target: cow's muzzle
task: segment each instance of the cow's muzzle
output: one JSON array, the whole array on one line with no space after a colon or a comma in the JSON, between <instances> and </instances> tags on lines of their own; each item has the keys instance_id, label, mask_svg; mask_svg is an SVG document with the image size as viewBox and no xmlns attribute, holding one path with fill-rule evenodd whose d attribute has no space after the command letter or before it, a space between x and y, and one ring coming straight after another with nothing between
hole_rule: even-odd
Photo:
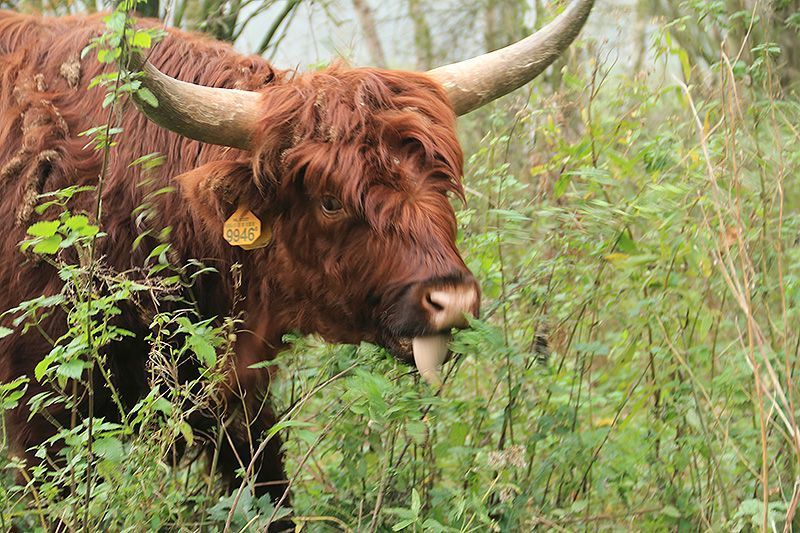
<instances>
[{"instance_id":1,"label":"cow's muzzle","mask_svg":"<svg viewBox=\"0 0 800 533\"><path fill-rule=\"evenodd\" d=\"M480 297L477 281L470 275L459 274L445 278L433 279L412 286L406 296L414 300L414 305L425 318L427 324L424 334L415 336L411 343L414 361L421 375L428 383L438 386L441 382L441 368L447 357L451 329L468 327L468 316L478 317Z\"/></svg>"}]
</instances>

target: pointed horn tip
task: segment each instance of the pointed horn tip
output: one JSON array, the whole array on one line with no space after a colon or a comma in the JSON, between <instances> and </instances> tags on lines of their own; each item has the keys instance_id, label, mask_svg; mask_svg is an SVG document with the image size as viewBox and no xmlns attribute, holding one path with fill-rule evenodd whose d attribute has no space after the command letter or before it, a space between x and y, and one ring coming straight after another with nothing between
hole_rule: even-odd
<instances>
[{"instance_id":1,"label":"pointed horn tip","mask_svg":"<svg viewBox=\"0 0 800 533\"><path fill-rule=\"evenodd\" d=\"M435 68L426 73L445 89L456 115L464 115L530 82L548 67L569 47L585 24L594 4L594 0L575 0L555 19L535 33L506 47L463 61Z\"/></svg>"}]
</instances>

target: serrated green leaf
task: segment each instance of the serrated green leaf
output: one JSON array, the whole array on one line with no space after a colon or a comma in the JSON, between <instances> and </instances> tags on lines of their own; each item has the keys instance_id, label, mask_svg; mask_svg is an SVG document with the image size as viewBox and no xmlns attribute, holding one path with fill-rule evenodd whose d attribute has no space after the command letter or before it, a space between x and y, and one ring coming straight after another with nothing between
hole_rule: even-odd
<instances>
[{"instance_id":1,"label":"serrated green leaf","mask_svg":"<svg viewBox=\"0 0 800 533\"><path fill-rule=\"evenodd\" d=\"M554 197L559 199L565 193L571 181L571 177L569 174L563 173L558 179L555 184L553 189Z\"/></svg>"},{"instance_id":2,"label":"serrated green leaf","mask_svg":"<svg viewBox=\"0 0 800 533\"><path fill-rule=\"evenodd\" d=\"M56 373L61 376L71 379L79 379L84 371L85 363L79 359L74 359L59 365L56 369Z\"/></svg>"},{"instance_id":3,"label":"serrated green leaf","mask_svg":"<svg viewBox=\"0 0 800 533\"><path fill-rule=\"evenodd\" d=\"M152 39L149 33L145 32L137 32L133 36L131 40L131 46L139 48L150 48L152 44Z\"/></svg>"},{"instance_id":4,"label":"serrated green leaf","mask_svg":"<svg viewBox=\"0 0 800 533\"><path fill-rule=\"evenodd\" d=\"M55 235L60 225L60 221L40 221L28 227L27 231L28 235L39 237L51 237Z\"/></svg>"},{"instance_id":5,"label":"serrated green leaf","mask_svg":"<svg viewBox=\"0 0 800 533\"><path fill-rule=\"evenodd\" d=\"M162 397L158 397L153 403L153 410L161 412L168 416L172 414L173 410L173 406L169 401Z\"/></svg>"},{"instance_id":6,"label":"serrated green leaf","mask_svg":"<svg viewBox=\"0 0 800 533\"><path fill-rule=\"evenodd\" d=\"M92 446L95 453L99 456L105 459L117 462L123 459L124 455L123 446L122 442L118 439L113 437L106 437L95 440Z\"/></svg>"},{"instance_id":7,"label":"serrated green leaf","mask_svg":"<svg viewBox=\"0 0 800 533\"><path fill-rule=\"evenodd\" d=\"M33 253L44 254L55 254L59 249L59 247L63 240L61 236L57 235L53 235L36 243L33 249Z\"/></svg>"},{"instance_id":8,"label":"serrated green leaf","mask_svg":"<svg viewBox=\"0 0 800 533\"><path fill-rule=\"evenodd\" d=\"M106 108L112 103L116 100L117 96L115 92L110 92L106 94L102 103L102 108Z\"/></svg>"},{"instance_id":9,"label":"serrated green leaf","mask_svg":"<svg viewBox=\"0 0 800 533\"><path fill-rule=\"evenodd\" d=\"M80 229L84 227L88 224L88 217L81 215L73 215L64 220L64 225L68 228L72 230L76 230Z\"/></svg>"},{"instance_id":10,"label":"serrated green leaf","mask_svg":"<svg viewBox=\"0 0 800 533\"><path fill-rule=\"evenodd\" d=\"M150 253L147 258L147 260L160 256L163 253L170 247L170 243L162 243L155 247Z\"/></svg>"},{"instance_id":11,"label":"serrated green leaf","mask_svg":"<svg viewBox=\"0 0 800 533\"><path fill-rule=\"evenodd\" d=\"M26 384L29 382L29 378L23 376L16 379L7 383L0 384L0 393L4 393L13 390Z\"/></svg>"},{"instance_id":12,"label":"serrated green leaf","mask_svg":"<svg viewBox=\"0 0 800 533\"><path fill-rule=\"evenodd\" d=\"M197 356L203 365L210 368L214 366L216 362L216 351L213 345L204 337L197 335L191 335L187 341L192 350Z\"/></svg>"}]
</instances>

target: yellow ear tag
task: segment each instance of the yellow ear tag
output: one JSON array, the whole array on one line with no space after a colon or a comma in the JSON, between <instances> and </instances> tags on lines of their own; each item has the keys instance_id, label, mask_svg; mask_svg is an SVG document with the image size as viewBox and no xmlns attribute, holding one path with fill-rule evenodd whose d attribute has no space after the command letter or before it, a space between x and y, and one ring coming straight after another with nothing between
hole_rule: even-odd
<instances>
[{"instance_id":1,"label":"yellow ear tag","mask_svg":"<svg viewBox=\"0 0 800 533\"><path fill-rule=\"evenodd\" d=\"M253 214L250 210L244 207L239 207L236 211L224 224L223 231L224 239L230 244L234 246L239 246L244 249L249 250L266 246L269 242L271 237L271 231L262 232L262 224L258 217Z\"/></svg>"},{"instance_id":2,"label":"yellow ear tag","mask_svg":"<svg viewBox=\"0 0 800 533\"><path fill-rule=\"evenodd\" d=\"M271 232L270 228L265 228L267 229L262 230L261 234L256 240L256 241L249 245L240 245L240 247L246 250L251 250L266 247L270 243L271 237Z\"/></svg>"}]
</instances>

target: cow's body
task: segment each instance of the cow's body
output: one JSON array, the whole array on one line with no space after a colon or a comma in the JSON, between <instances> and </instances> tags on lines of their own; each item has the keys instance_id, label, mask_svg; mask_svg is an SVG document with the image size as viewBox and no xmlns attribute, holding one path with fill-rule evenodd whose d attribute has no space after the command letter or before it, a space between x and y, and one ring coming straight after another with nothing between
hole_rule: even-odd
<instances>
[{"instance_id":1,"label":"cow's body","mask_svg":"<svg viewBox=\"0 0 800 533\"><path fill-rule=\"evenodd\" d=\"M428 327L417 320L416 285L434 279L437 287L464 284L474 309L475 286L455 248L455 219L446 193L459 190L462 158L454 130L454 115L441 88L420 74L335 67L320 73L293 76L275 70L261 58L240 56L227 45L173 30L154 50L149 61L168 75L200 85L264 91L263 127L251 152L204 144L178 136L151 123L131 103L120 120L124 133L112 154L103 191L104 205L98 257L115 272L139 268L158 241L149 237L133 252L134 239L144 231L171 227L172 260L179 265L194 257L217 269L218 275L202 275L193 289L203 317L224 317L242 311L245 318L236 342L231 385L226 391L228 412L241 412L233 391L243 390L259 416L248 429L229 432L242 437L234 454L225 437L220 462L222 473L231 481L241 459L247 466L253 441L273 422L271 411L258 405L269 380L268 370L250 370L249 365L275 356L285 332L317 333L334 342L374 341L399 349L399 338L418 334ZM0 238L0 308L7 309L39 295L58 293L63 287L53 268L18 249L28 226L42 217L32 212L38 194L74 185L95 185L101 169L101 155L85 147L88 139L77 134L107 121L102 89L87 90L87 85L103 68L90 56L79 62L80 50L103 29L101 17L45 19L0 12L0 223L6 230ZM154 310L130 305L120 323L135 335L108 348L108 363L127 409L147 392L148 321ZM0 340L0 381L27 375L51 347L37 331ZM240 205L247 205L274 233L270 246L248 252L223 241L222 222ZM24 406L9 416L14 451L21 455L54 433L53 424L39 416L28 422ZM284 487L271 482L283 478L279 442L275 438L257 465L259 488L280 496ZM147 192L171 185L178 190L156 198L157 220L144 226L132 214ZM166 157L149 187L140 187L141 172L128 166L133 159L156 151ZM333 192L355 216L322 216L313 202ZM242 264L242 308L234 310L230 267L236 263ZM98 380L95 416L114 418L116 409ZM44 325L51 339L64 332L64 315L56 312ZM93 213L93 194L82 194L70 207L73 212ZM50 415L68 427L68 413L55 407ZM199 416L192 424L207 430L212 421ZM28 395L40 392L41 386L33 382ZM304 194L297 195L298 180L304 180Z\"/></svg>"}]
</instances>

